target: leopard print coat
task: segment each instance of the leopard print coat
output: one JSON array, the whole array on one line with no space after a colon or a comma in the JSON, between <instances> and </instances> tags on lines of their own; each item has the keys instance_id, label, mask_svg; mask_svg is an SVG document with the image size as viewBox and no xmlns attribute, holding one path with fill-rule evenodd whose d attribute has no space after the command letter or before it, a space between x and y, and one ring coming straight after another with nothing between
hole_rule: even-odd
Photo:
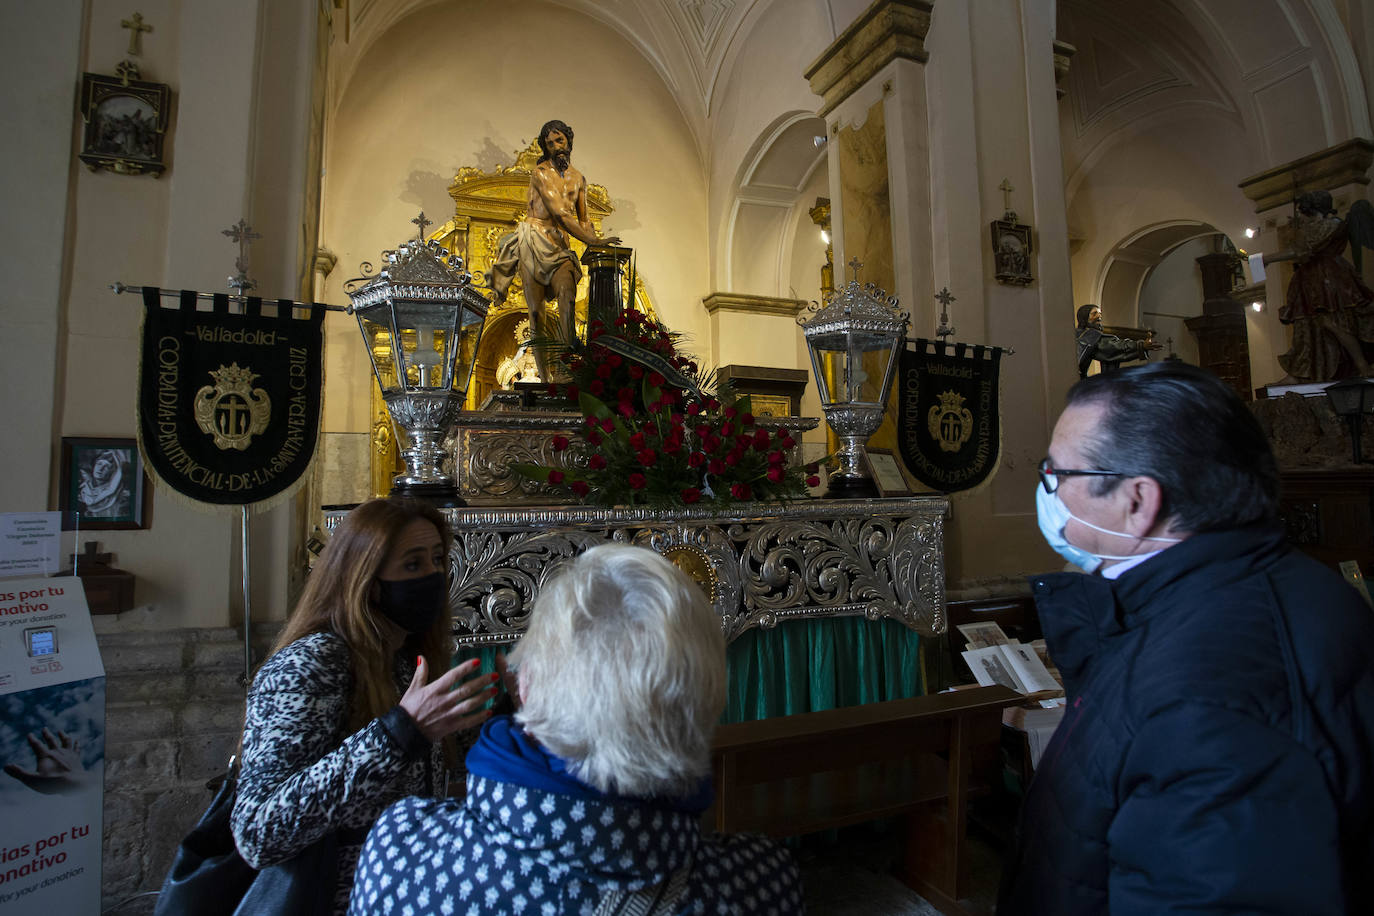
<instances>
[{"instance_id":1,"label":"leopard print coat","mask_svg":"<svg viewBox=\"0 0 1374 916\"><path fill-rule=\"evenodd\" d=\"M440 796L445 788L442 750L437 743L423 759L409 759L378 718L351 735L344 733L353 686L348 647L342 638L332 633L317 633L300 638L273 655L260 667L249 694L238 787L232 817L233 834L241 855L252 867L261 868L290 859L331 831L354 829L358 843L339 841L339 884L336 889L335 912L345 913L361 839L383 809L399 799L413 795ZM398 701L414 673L414 661L398 656L394 669Z\"/></svg>"}]
</instances>

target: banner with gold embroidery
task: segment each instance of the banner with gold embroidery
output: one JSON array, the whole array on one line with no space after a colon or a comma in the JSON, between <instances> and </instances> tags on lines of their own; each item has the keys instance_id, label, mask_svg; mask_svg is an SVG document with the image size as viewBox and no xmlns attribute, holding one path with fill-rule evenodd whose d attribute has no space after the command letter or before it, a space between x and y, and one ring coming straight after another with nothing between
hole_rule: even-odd
<instances>
[{"instance_id":1,"label":"banner with gold embroidery","mask_svg":"<svg viewBox=\"0 0 1374 916\"><path fill-rule=\"evenodd\" d=\"M262 299L246 297L242 314L230 313L228 295L214 295L212 311L197 311L197 292L181 290L179 308L162 308L159 289L145 286L137 437L148 469L173 491L198 503L264 509L290 494L303 480L315 453L320 424L323 307L313 307L308 318L294 318L290 300L277 302L275 318L262 315Z\"/></svg>"},{"instance_id":2,"label":"banner with gold embroidery","mask_svg":"<svg viewBox=\"0 0 1374 916\"><path fill-rule=\"evenodd\" d=\"M898 385L898 446L907 468L923 484L937 491L952 492L975 488L988 480L999 464L1001 435L999 408L999 379L1001 348L913 339L901 355Z\"/></svg>"}]
</instances>

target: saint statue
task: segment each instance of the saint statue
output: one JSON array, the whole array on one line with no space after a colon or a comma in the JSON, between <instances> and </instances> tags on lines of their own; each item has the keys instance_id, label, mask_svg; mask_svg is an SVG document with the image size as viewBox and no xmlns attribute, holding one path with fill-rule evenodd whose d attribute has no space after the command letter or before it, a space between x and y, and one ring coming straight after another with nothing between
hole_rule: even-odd
<instances>
[{"instance_id":1,"label":"saint statue","mask_svg":"<svg viewBox=\"0 0 1374 916\"><path fill-rule=\"evenodd\" d=\"M516 325L515 334L518 345L514 355L502 361L496 372L496 380L499 387L504 390L512 390L516 381L529 382L538 382L542 380L536 361L536 348L530 344L531 333L529 320L522 320Z\"/></svg>"},{"instance_id":2,"label":"saint statue","mask_svg":"<svg viewBox=\"0 0 1374 916\"><path fill-rule=\"evenodd\" d=\"M1298 194L1292 226L1295 235L1293 250L1262 257L1265 264L1290 259L1296 263L1287 289L1286 302L1279 313L1280 321L1293 327L1291 349L1277 358L1288 375L1285 383L1326 381L1371 375L1370 360L1374 353L1374 292L1363 282L1358 267L1361 247L1374 247L1374 209L1367 200L1356 200L1344 220L1337 217L1329 191L1309 191ZM1349 243L1355 264L1343 255Z\"/></svg>"},{"instance_id":3,"label":"saint statue","mask_svg":"<svg viewBox=\"0 0 1374 916\"><path fill-rule=\"evenodd\" d=\"M527 199L528 213L512 232L500 240L490 276L496 305L502 305L518 270L535 334L540 337L551 336L544 303L551 301L557 303L560 339L571 341L574 335L574 301L582 266L569 246L569 235L588 245L619 245L619 237L599 237L588 218L586 201L587 185L584 175L570 164L574 131L564 122L552 119L541 127L538 139L541 155L531 172ZM534 357L540 379L550 380L542 353L534 346Z\"/></svg>"},{"instance_id":4,"label":"saint statue","mask_svg":"<svg viewBox=\"0 0 1374 916\"><path fill-rule=\"evenodd\" d=\"M1150 339L1143 341L1107 334L1102 330L1101 309L1096 304L1085 304L1076 311L1076 331L1077 361L1080 378L1086 378L1092 360L1098 360L1102 373L1116 371L1122 362L1148 359L1148 351L1160 349L1161 345Z\"/></svg>"}]
</instances>

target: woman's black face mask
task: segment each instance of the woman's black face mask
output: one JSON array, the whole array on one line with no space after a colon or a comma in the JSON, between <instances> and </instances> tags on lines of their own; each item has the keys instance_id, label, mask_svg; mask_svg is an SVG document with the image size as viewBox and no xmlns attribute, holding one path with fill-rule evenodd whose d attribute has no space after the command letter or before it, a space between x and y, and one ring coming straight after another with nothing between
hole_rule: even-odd
<instances>
[{"instance_id":1,"label":"woman's black face mask","mask_svg":"<svg viewBox=\"0 0 1374 916\"><path fill-rule=\"evenodd\" d=\"M440 571L430 575L417 578L398 580L377 579L378 591L377 610L408 633L417 634L428 631L447 602L448 584L446 575Z\"/></svg>"}]
</instances>

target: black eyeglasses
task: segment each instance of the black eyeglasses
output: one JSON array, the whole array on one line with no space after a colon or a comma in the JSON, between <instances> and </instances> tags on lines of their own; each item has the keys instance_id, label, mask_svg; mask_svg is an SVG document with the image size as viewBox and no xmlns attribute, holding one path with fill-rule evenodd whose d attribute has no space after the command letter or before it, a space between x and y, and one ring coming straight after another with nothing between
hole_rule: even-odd
<instances>
[{"instance_id":1,"label":"black eyeglasses","mask_svg":"<svg viewBox=\"0 0 1374 916\"><path fill-rule=\"evenodd\" d=\"M1120 472L1101 470L1061 469L1052 467L1049 457L1045 457L1038 466L1038 471L1042 485L1047 493L1054 493L1058 489L1060 477L1079 476L1102 477L1113 477L1126 476Z\"/></svg>"}]
</instances>

